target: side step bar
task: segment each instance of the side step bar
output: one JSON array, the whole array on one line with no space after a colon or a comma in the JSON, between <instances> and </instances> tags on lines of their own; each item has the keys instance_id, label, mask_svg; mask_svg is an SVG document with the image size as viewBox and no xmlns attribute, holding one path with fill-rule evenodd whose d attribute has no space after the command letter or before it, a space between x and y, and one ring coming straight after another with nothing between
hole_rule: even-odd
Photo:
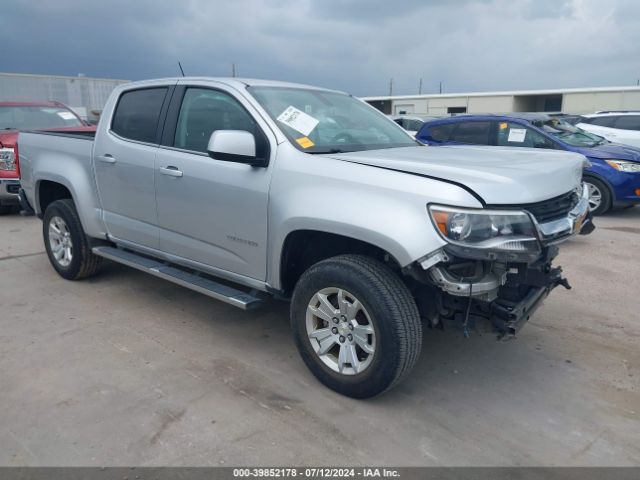
<instances>
[{"instance_id":1,"label":"side step bar","mask_svg":"<svg viewBox=\"0 0 640 480\"><path fill-rule=\"evenodd\" d=\"M216 299L245 310L256 308L264 302L260 299L250 294L222 284L201 276L179 269L156 260L117 248L105 246L98 246L91 249L94 254L164 279Z\"/></svg>"}]
</instances>

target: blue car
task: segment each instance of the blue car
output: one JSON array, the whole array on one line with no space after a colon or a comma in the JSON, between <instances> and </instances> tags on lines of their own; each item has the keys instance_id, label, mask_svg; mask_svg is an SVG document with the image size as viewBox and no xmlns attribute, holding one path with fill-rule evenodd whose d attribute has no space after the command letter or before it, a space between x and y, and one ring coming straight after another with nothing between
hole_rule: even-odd
<instances>
[{"instance_id":1,"label":"blue car","mask_svg":"<svg viewBox=\"0 0 640 480\"><path fill-rule=\"evenodd\" d=\"M586 156L592 165L584 170L584 182L588 185L590 194L590 210L595 215L603 214L613 207L631 206L640 202L640 148L610 142L601 137L578 128L558 118L536 113L515 113L507 115L462 115L450 118L427 121L416 135L417 140L429 145L483 145L540 148L564 150L579 153Z\"/></svg>"}]
</instances>

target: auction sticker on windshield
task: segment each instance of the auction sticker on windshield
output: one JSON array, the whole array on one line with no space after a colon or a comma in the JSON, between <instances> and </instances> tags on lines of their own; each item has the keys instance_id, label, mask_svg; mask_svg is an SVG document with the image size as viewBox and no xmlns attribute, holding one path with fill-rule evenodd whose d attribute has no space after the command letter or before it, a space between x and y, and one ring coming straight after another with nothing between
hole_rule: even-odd
<instances>
[{"instance_id":1,"label":"auction sticker on windshield","mask_svg":"<svg viewBox=\"0 0 640 480\"><path fill-rule=\"evenodd\" d=\"M70 112L62 111L56 113L62 118L66 120L72 120L76 118L75 115Z\"/></svg>"},{"instance_id":2,"label":"auction sticker on windshield","mask_svg":"<svg viewBox=\"0 0 640 480\"><path fill-rule=\"evenodd\" d=\"M320 121L293 106L290 106L276 118L278 121L299 132L306 137L312 132L319 122Z\"/></svg>"},{"instance_id":3,"label":"auction sticker on windshield","mask_svg":"<svg viewBox=\"0 0 640 480\"><path fill-rule=\"evenodd\" d=\"M511 129L509 132L508 138L508 142L516 142L521 143L525 141L526 133L526 129Z\"/></svg>"}]
</instances>

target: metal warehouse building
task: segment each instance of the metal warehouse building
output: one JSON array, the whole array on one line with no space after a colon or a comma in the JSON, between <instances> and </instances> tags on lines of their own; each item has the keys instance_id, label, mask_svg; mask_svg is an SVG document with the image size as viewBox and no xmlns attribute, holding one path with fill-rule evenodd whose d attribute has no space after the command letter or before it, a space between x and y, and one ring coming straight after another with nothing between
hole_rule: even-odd
<instances>
[{"instance_id":1,"label":"metal warehouse building","mask_svg":"<svg viewBox=\"0 0 640 480\"><path fill-rule=\"evenodd\" d=\"M92 111L102 109L110 93L117 85L128 82L127 80L103 79L80 76L74 77L4 73L0 73L0 101L59 101L70 107L83 118L90 116Z\"/></svg>"},{"instance_id":2,"label":"metal warehouse building","mask_svg":"<svg viewBox=\"0 0 640 480\"><path fill-rule=\"evenodd\" d=\"M598 88L516 91L504 92L464 93L366 97L363 99L386 114L444 115L454 113L495 113L518 112L561 112L579 114L605 110L640 110L640 87L604 87Z\"/></svg>"}]
</instances>

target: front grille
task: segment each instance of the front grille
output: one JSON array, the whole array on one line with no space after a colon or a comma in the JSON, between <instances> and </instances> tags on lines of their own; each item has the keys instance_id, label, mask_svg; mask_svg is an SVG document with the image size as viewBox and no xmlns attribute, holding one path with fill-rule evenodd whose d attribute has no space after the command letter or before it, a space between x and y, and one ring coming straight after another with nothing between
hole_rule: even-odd
<instances>
[{"instance_id":1,"label":"front grille","mask_svg":"<svg viewBox=\"0 0 640 480\"><path fill-rule=\"evenodd\" d=\"M525 210L531 213L539 223L543 223L564 217L576 206L579 201L579 195L574 191L547 200L528 204L510 205L488 205L489 208L515 210Z\"/></svg>"},{"instance_id":2,"label":"front grille","mask_svg":"<svg viewBox=\"0 0 640 480\"><path fill-rule=\"evenodd\" d=\"M10 184L6 186L6 188L7 192L13 194L17 194L19 193L20 185L18 184Z\"/></svg>"}]
</instances>

